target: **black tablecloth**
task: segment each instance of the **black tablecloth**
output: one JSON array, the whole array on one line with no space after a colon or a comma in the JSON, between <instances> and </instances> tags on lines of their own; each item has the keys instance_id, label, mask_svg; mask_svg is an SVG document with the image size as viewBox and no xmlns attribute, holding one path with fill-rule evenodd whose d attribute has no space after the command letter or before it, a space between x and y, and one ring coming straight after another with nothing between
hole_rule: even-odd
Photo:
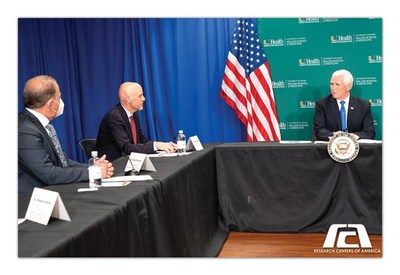
<instances>
[{"instance_id":1,"label":"black tablecloth","mask_svg":"<svg viewBox=\"0 0 400 275\"><path fill-rule=\"evenodd\" d=\"M369 234L382 234L382 144L361 144L358 157L351 162L344 164L336 162L329 157L325 144L286 144L258 142L260 143L241 143L223 144L216 147L217 181L220 210L224 224L229 230L236 231L263 232L327 232L331 224L364 224Z\"/></svg>"},{"instance_id":2,"label":"black tablecloth","mask_svg":"<svg viewBox=\"0 0 400 275\"><path fill-rule=\"evenodd\" d=\"M133 182L126 186L101 188L99 191L78 193L77 188L88 187L88 183L83 183L52 186L47 189L59 192L71 219L71 222L51 218L47 227L27 220L18 226L18 257L67 256L92 256L96 257L109 256L129 257L134 256L217 256L227 236L218 215L214 145L204 145L205 149L184 157L162 158L151 158L157 172L142 172L142 174L150 174L154 180ZM30 195L19 196L19 217L24 217L29 202ZM114 162L114 166L124 166L127 160L123 158Z\"/></svg>"}]
</instances>

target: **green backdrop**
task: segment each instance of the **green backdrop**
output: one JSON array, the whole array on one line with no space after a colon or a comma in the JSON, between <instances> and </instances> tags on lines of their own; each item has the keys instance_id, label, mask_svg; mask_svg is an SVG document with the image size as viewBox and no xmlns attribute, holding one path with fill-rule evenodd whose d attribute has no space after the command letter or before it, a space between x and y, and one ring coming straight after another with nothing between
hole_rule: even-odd
<instances>
[{"instance_id":1,"label":"green backdrop","mask_svg":"<svg viewBox=\"0 0 400 275\"><path fill-rule=\"evenodd\" d=\"M354 84L350 94L366 99L371 102L377 140L382 140L382 18L258 18L258 30L259 36L270 65L277 111L279 117L282 140L311 140L315 102L316 100L329 94L330 78L334 71L340 69L347 69L353 74Z\"/></svg>"}]
</instances>

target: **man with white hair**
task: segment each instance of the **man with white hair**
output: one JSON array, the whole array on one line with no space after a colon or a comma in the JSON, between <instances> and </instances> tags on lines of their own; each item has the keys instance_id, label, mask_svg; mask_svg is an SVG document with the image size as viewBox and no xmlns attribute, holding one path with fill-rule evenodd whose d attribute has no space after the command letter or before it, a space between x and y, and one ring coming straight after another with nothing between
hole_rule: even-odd
<instances>
[{"instance_id":1,"label":"man with white hair","mask_svg":"<svg viewBox=\"0 0 400 275\"><path fill-rule=\"evenodd\" d=\"M365 100L354 96L350 94L353 84L353 76L348 70L338 70L333 73L330 82L330 87L331 93L327 96L315 102L314 129L316 140L328 141L336 132L346 132L354 134L357 139L375 139L375 130L371 110L371 104Z\"/></svg>"},{"instance_id":2,"label":"man with white hair","mask_svg":"<svg viewBox=\"0 0 400 275\"><path fill-rule=\"evenodd\" d=\"M174 142L166 142L150 141L146 139L141 129L139 117L137 111L142 110L145 99L142 88L138 83L132 82L126 82L120 85L118 94L120 103L113 107L104 117L99 128L96 145L99 154L106 154L109 160L112 161L120 157L128 155L133 152L148 154L153 153L158 150L170 153L174 152L177 146Z\"/></svg>"}]
</instances>

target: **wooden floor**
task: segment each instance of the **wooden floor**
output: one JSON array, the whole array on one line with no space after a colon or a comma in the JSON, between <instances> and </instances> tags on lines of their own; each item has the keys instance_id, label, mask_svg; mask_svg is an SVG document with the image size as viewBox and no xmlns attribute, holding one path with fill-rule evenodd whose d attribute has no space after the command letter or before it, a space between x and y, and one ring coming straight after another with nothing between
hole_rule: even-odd
<instances>
[{"instance_id":1,"label":"wooden floor","mask_svg":"<svg viewBox=\"0 0 400 275\"><path fill-rule=\"evenodd\" d=\"M366 257L382 257L382 235L369 235L372 246L372 248L338 248L322 249L326 234L322 233L296 233L292 234L274 233L259 233L237 232L230 232L230 233L218 257L231 258L277 257ZM347 244L358 244L358 236L349 236L345 239Z\"/></svg>"}]
</instances>

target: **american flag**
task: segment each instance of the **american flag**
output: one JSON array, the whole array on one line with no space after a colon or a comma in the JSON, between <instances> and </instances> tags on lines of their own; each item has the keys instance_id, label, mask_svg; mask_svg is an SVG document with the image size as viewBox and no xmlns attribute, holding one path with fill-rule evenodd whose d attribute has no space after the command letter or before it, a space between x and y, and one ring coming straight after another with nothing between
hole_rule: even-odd
<instances>
[{"instance_id":1,"label":"american flag","mask_svg":"<svg viewBox=\"0 0 400 275\"><path fill-rule=\"evenodd\" d=\"M238 117L247 128L247 141L279 141L281 138L270 74L269 64L265 54L262 49L255 27L256 23L251 19L241 19L237 21L229 52L223 78L220 94L229 106L233 108Z\"/></svg>"}]
</instances>

